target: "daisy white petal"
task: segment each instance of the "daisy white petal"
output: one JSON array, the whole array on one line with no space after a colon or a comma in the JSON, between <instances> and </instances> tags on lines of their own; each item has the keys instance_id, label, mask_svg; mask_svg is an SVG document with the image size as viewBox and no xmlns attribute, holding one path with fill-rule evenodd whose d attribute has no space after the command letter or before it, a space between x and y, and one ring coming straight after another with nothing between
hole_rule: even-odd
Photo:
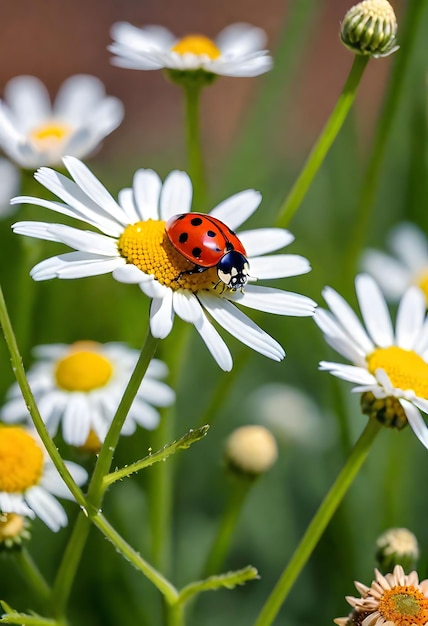
<instances>
[{"instance_id":1,"label":"daisy white petal","mask_svg":"<svg viewBox=\"0 0 428 626\"><path fill-rule=\"evenodd\" d=\"M224 222L233 230L237 228L253 214L261 203L262 197L259 192L250 189L236 194L225 200L216 206L210 213L210 215Z\"/></svg>"},{"instance_id":2,"label":"daisy white petal","mask_svg":"<svg viewBox=\"0 0 428 626\"><path fill-rule=\"evenodd\" d=\"M261 29L245 23L237 23L228 26L221 31L216 38L216 44L223 53L232 56L237 56L249 54L263 48L266 44L266 33Z\"/></svg>"},{"instance_id":3,"label":"daisy white petal","mask_svg":"<svg viewBox=\"0 0 428 626\"><path fill-rule=\"evenodd\" d=\"M245 248L248 254L252 257L269 253L280 249L287 246L294 241L294 236L287 230L276 228L263 228L261 229L245 231L240 231L239 237Z\"/></svg>"},{"instance_id":4,"label":"daisy white petal","mask_svg":"<svg viewBox=\"0 0 428 626\"><path fill-rule=\"evenodd\" d=\"M428 259L428 244L425 234L417 227L410 223L402 223L391 232L389 239L390 246L393 251L405 264L413 273L417 272L426 267Z\"/></svg>"},{"instance_id":5,"label":"daisy white petal","mask_svg":"<svg viewBox=\"0 0 428 626\"><path fill-rule=\"evenodd\" d=\"M160 204L160 218L166 221L174 215L189 212L191 207L192 195L192 185L189 177L185 172L173 171L167 177L164 182L161 195Z\"/></svg>"},{"instance_id":6,"label":"daisy white petal","mask_svg":"<svg viewBox=\"0 0 428 626\"><path fill-rule=\"evenodd\" d=\"M295 316L305 316L312 315L317 304L311 299L301 295L283 291L278 289L248 285L244 293L240 292L231 293L225 296L228 300L250 308L275 314Z\"/></svg>"},{"instance_id":7,"label":"daisy white petal","mask_svg":"<svg viewBox=\"0 0 428 626\"><path fill-rule=\"evenodd\" d=\"M194 294L188 293L183 290L179 290L174 293L173 298L173 304L175 313L183 320L190 323L197 324L203 314L201 306Z\"/></svg>"},{"instance_id":8,"label":"daisy white petal","mask_svg":"<svg viewBox=\"0 0 428 626\"><path fill-rule=\"evenodd\" d=\"M131 284L138 284L142 282L147 278L145 274L138 268L134 265L129 264L125 264L113 270L113 278L119 282Z\"/></svg>"},{"instance_id":9,"label":"daisy white petal","mask_svg":"<svg viewBox=\"0 0 428 626\"><path fill-rule=\"evenodd\" d=\"M376 380L375 377L368 373L365 369L353 366L333 362L321 361L318 368L323 371L328 371L341 379L360 384L367 385L376 384Z\"/></svg>"},{"instance_id":10,"label":"daisy white petal","mask_svg":"<svg viewBox=\"0 0 428 626\"><path fill-rule=\"evenodd\" d=\"M423 293L418 287L411 287L405 293L400 302L397 314L396 327L396 344L402 348L411 350L414 346L415 342L420 336L425 318L426 306L426 301Z\"/></svg>"},{"instance_id":11,"label":"daisy white petal","mask_svg":"<svg viewBox=\"0 0 428 626\"><path fill-rule=\"evenodd\" d=\"M68 524L67 516L64 509L54 497L44 490L38 487L32 487L26 495L26 499L32 509L39 518L55 533Z\"/></svg>"},{"instance_id":12,"label":"daisy white petal","mask_svg":"<svg viewBox=\"0 0 428 626\"><path fill-rule=\"evenodd\" d=\"M374 345L368 336L355 313L342 297L334 290L328 287L323 290L323 295L332 312L343 328L345 332L355 339L356 342L361 345L364 351L371 351L374 349Z\"/></svg>"},{"instance_id":13,"label":"daisy white petal","mask_svg":"<svg viewBox=\"0 0 428 626\"><path fill-rule=\"evenodd\" d=\"M136 205L138 212L138 220L159 219L159 201L162 185L160 178L153 170L148 170L140 169L134 174L133 185L133 191Z\"/></svg>"},{"instance_id":14,"label":"daisy white petal","mask_svg":"<svg viewBox=\"0 0 428 626\"><path fill-rule=\"evenodd\" d=\"M229 371L232 369L233 363L230 352L226 344L215 328L210 322L204 314L201 317L195 325L195 327L216 362L223 371Z\"/></svg>"},{"instance_id":15,"label":"daisy white petal","mask_svg":"<svg viewBox=\"0 0 428 626\"><path fill-rule=\"evenodd\" d=\"M361 262L362 269L373 276L378 283L386 297L390 300L397 301L401 296L412 281L411 271L403 266L402 262L395 259L391 256L374 250L367 250L363 255Z\"/></svg>"},{"instance_id":16,"label":"daisy white petal","mask_svg":"<svg viewBox=\"0 0 428 626\"><path fill-rule=\"evenodd\" d=\"M406 414L407 419L413 431L417 437L426 448L428 448L428 428L418 409L414 405L408 401L400 398L400 403L404 410Z\"/></svg>"},{"instance_id":17,"label":"daisy white petal","mask_svg":"<svg viewBox=\"0 0 428 626\"><path fill-rule=\"evenodd\" d=\"M369 275L361 274L356 278L355 285L360 305L360 309L368 331L372 339L377 346L384 347L393 343L393 332L391 320L385 300L379 288L373 279Z\"/></svg>"},{"instance_id":18,"label":"daisy white petal","mask_svg":"<svg viewBox=\"0 0 428 626\"><path fill-rule=\"evenodd\" d=\"M168 336L172 329L174 316L173 305L172 307L173 299L173 292L168 291L164 298L153 298L150 310L150 325L152 336L162 339Z\"/></svg>"},{"instance_id":19,"label":"daisy white petal","mask_svg":"<svg viewBox=\"0 0 428 626\"><path fill-rule=\"evenodd\" d=\"M48 280L54 278L70 279L101 275L112 272L117 268L123 265L123 261L120 257L111 259L97 255L93 255L83 252L73 252L49 258L35 265L30 273L31 277L36 281Z\"/></svg>"},{"instance_id":20,"label":"daisy white petal","mask_svg":"<svg viewBox=\"0 0 428 626\"><path fill-rule=\"evenodd\" d=\"M302 256L289 254L282 255L255 257L250 258L250 272L258 279L270 279L281 278L300 275L307 273L312 269L308 260Z\"/></svg>"}]
</instances>

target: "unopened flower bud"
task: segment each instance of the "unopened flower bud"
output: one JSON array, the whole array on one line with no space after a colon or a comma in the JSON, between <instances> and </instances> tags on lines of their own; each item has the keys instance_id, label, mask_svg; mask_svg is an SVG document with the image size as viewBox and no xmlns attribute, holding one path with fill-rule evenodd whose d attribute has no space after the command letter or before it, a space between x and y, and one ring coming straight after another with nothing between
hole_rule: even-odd
<instances>
[{"instance_id":1,"label":"unopened flower bud","mask_svg":"<svg viewBox=\"0 0 428 626\"><path fill-rule=\"evenodd\" d=\"M396 44L397 22L393 8L387 0L364 0L351 8L346 14L341 26L340 37L343 44L355 53L372 56L376 58L390 55L398 49Z\"/></svg>"},{"instance_id":2,"label":"unopened flower bud","mask_svg":"<svg viewBox=\"0 0 428 626\"><path fill-rule=\"evenodd\" d=\"M278 454L276 441L271 432L262 426L254 425L248 425L236 429L229 437L226 443L225 456L230 468L237 473L245 475L250 478L254 478L263 473L269 470L276 460Z\"/></svg>"},{"instance_id":3,"label":"unopened flower bud","mask_svg":"<svg viewBox=\"0 0 428 626\"><path fill-rule=\"evenodd\" d=\"M0 513L0 551L17 549L21 548L22 542L29 539L31 535L29 530L30 524L28 519L18 514L12 513Z\"/></svg>"},{"instance_id":4,"label":"unopened flower bud","mask_svg":"<svg viewBox=\"0 0 428 626\"><path fill-rule=\"evenodd\" d=\"M396 565L401 565L405 571L410 571L416 568L417 563L419 556L419 549L418 542L414 534L406 528L391 528L382 534L376 541L376 558L379 564L379 567L382 572L391 572Z\"/></svg>"}]
</instances>

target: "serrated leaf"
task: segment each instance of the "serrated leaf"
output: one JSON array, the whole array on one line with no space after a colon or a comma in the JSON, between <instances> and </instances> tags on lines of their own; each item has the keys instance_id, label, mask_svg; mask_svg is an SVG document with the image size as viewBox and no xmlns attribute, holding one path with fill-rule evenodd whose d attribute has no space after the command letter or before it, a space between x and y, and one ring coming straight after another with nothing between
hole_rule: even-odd
<instances>
[{"instance_id":1,"label":"serrated leaf","mask_svg":"<svg viewBox=\"0 0 428 626\"><path fill-rule=\"evenodd\" d=\"M8 607L8 612L0 618L0 623L11 624L18 624L24 626L28 625L31 626L57 626L58 622L53 619L46 618L36 614L31 614L19 613ZM1 602L4 609L5 607L6 603Z\"/></svg>"},{"instance_id":2,"label":"serrated leaf","mask_svg":"<svg viewBox=\"0 0 428 626\"><path fill-rule=\"evenodd\" d=\"M258 578L258 570L252 566L248 566L240 570L227 572L223 574L212 576L204 580L192 583L183 588L180 593L178 602L183 604L189 600L189 598L199 593L207 591L215 591L222 588L232 589L238 585L241 585L248 581Z\"/></svg>"},{"instance_id":3,"label":"serrated leaf","mask_svg":"<svg viewBox=\"0 0 428 626\"><path fill-rule=\"evenodd\" d=\"M113 483L150 466L157 462L164 461L170 456L180 450L189 448L194 443L202 439L207 433L209 429L209 425L205 425L194 430L192 429L182 437L172 443L167 445L155 453L151 453L143 459L122 468L105 476L103 482L104 489Z\"/></svg>"}]
</instances>

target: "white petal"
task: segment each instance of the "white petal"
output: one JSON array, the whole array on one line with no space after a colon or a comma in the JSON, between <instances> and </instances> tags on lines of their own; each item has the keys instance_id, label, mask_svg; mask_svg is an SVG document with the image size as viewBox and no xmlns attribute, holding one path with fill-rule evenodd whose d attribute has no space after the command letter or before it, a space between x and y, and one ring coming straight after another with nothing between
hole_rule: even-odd
<instances>
[{"instance_id":1,"label":"white petal","mask_svg":"<svg viewBox=\"0 0 428 626\"><path fill-rule=\"evenodd\" d=\"M247 220L255 211L258 207L262 199L260 192L250 189L238 193L230 197L219 204L210 212L210 215L225 223L228 227L234 230Z\"/></svg>"},{"instance_id":2,"label":"white petal","mask_svg":"<svg viewBox=\"0 0 428 626\"><path fill-rule=\"evenodd\" d=\"M384 298L378 286L372 277L366 274L359 274L355 280L355 285L361 312L363 318L368 332L376 345L380 347L387 347L393 345L394 341L393 330L390 315Z\"/></svg>"},{"instance_id":3,"label":"white petal","mask_svg":"<svg viewBox=\"0 0 428 626\"><path fill-rule=\"evenodd\" d=\"M422 411L428 414L428 400L423 398L416 397L411 401Z\"/></svg>"},{"instance_id":4,"label":"white petal","mask_svg":"<svg viewBox=\"0 0 428 626\"><path fill-rule=\"evenodd\" d=\"M393 230L389 238L390 247L395 253L414 274L424 270L428 267L428 245L426 236L420 229L413 224L409 223L402 223Z\"/></svg>"},{"instance_id":5,"label":"white petal","mask_svg":"<svg viewBox=\"0 0 428 626\"><path fill-rule=\"evenodd\" d=\"M407 268L403 266L402 262L398 261L389 255L373 250L368 250L362 255L361 265L362 269L373 276L381 288L386 297L390 300L395 301L399 299L410 284L413 277Z\"/></svg>"},{"instance_id":6,"label":"white petal","mask_svg":"<svg viewBox=\"0 0 428 626\"><path fill-rule=\"evenodd\" d=\"M283 348L271 336L266 333L229 301L202 292L198 292L198 298L213 318L224 328L231 334L243 343L258 352L274 360L279 361L283 359L285 355Z\"/></svg>"},{"instance_id":7,"label":"white petal","mask_svg":"<svg viewBox=\"0 0 428 626\"><path fill-rule=\"evenodd\" d=\"M190 212L191 207L193 189L191 181L189 177L185 172L177 171L173 171L165 179L162 189L160 203L160 213L161 219L166 221L174 215Z\"/></svg>"},{"instance_id":8,"label":"white petal","mask_svg":"<svg viewBox=\"0 0 428 626\"><path fill-rule=\"evenodd\" d=\"M175 392L164 382L157 380L150 380L146 374L140 387L138 396L153 405L159 407L164 407L169 406L175 402Z\"/></svg>"},{"instance_id":9,"label":"white petal","mask_svg":"<svg viewBox=\"0 0 428 626\"><path fill-rule=\"evenodd\" d=\"M82 446L86 441L90 432L91 424L88 401L83 393L76 392L71 394L62 418L62 431L64 439L68 444L75 446Z\"/></svg>"},{"instance_id":10,"label":"white petal","mask_svg":"<svg viewBox=\"0 0 428 626\"><path fill-rule=\"evenodd\" d=\"M422 444L428 449L428 430L427 426L418 409L412 404L406 400L402 399L398 399L405 412L408 421L413 431Z\"/></svg>"},{"instance_id":11,"label":"white petal","mask_svg":"<svg viewBox=\"0 0 428 626\"><path fill-rule=\"evenodd\" d=\"M137 27L127 22L117 22L112 25L110 32L113 39L129 48L137 51L160 50L170 49L176 41L176 39L169 30L161 26L153 25L148 25L142 28Z\"/></svg>"},{"instance_id":12,"label":"white petal","mask_svg":"<svg viewBox=\"0 0 428 626\"><path fill-rule=\"evenodd\" d=\"M97 233L89 231L85 231L62 224L51 224L47 230L48 234L52 236L51 240L63 243L79 251L108 256L113 257L115 256L120 257L117 247L117 243L116 239Z\"/></svg>"},{"instance_id":13,"label":"white petal","mask_svg":"<svg viewBox=\"0 0 428 626\"><path fill-rule=\"evenodd\" d=\"M374 346L372 342L369 338L357 316L349 305L336 291L327 286L323 291L323 295L333 314L338 322L353 341L366 355L374 350Z\"/></svg>"},{"instance_id":14,"label":"white petal","mask_svg":"<svg viewBox=\"0 0 428 626\"><path fill-rule=\"evenodd\" d=\"M45 465L44 474L41 485L49 492L58 497L74 500L74 498L68 487L58 472L54 465L49 463ZM78 486L82 486L88 479L88 473L82 466L70 461L65 461L66 467L75 482Z\"/></svg>"},{"instance_id":15,"label":"white petal","mask_svg":"<svg viewBox=\"0 0 428 626\"><path fill-rule=\"evenodd\" d=\"M250 275L258 279L271 279L295 276L304 274L310 271L311 267L308 260L302 256L289 254L279 254L275 255L256 257L249 259L250 270Z\"/></svg>"},{"instance_id":16,"label":"white petal","mask_svg":"<svg viewBox=\"0 0 428 626\"><path fill-rule=\"evenodd\" d=\"M160 298L153 298L150 310L150 327L153 337L162 339L168 336L173 326L174 313L172 304L173 294L172 290L168 289L164 297Z\"/></svg>"},{"instance_id":17,"label":"white petal","mask_svg":"<svg viewBox=\"0 0 428 626\"><path fill-rule=\"evenodd\" d=\"M216 45L224 55L239 57L260 50L265 47L267 39L265 32L261 29L245 23L236 23L228 26L219 33L215 40Z\"/></svg>"},{"instance_id":18,"label":"white petal","mask_svg":"<svg viewBox=\"0 0 428 626\"><path fill-rule=\"evenodd\" d=\"M7 513L15 513L29 517L33 519L35 515L34 511L26 504L23 498L23 495L19 493L14 493L0 492L0 511Z\"/></svg>"},{"instance_id":19,"label":"white petal","mask_svg":"<svg viewBox=\"0 0 428 626\"><path fill-rule=\"evenodd\" d=\"M138 213L134 200L134 193L132 188L124 188L119 191L118 196L118 201L120 205L127 217L129 224L133 224L141 219Z\"/></svg>"},{"instance_id":20,"label":"white petal","mask_svg":"<svg viewBox=\"0 0 428 626\"><path fill-rule=\"evenodd\" d=\"M402 348L408 350L413 349L417 340L421 334L426 314L426 301L424 293L418 287L410 287L403 296L400 302L397 314L396 327L396 344Z\"/></svg>"},{"instance_id":21,"label":"white petal","mask_svg":"<svg viewBox=\"0 0 428 626\"><path fill-rule=\"evenodd\" d=\"M138 169L134 175L133 184L133 190L135 202L140 220L146 221L150 219L159 220L159 201L162 185L160 178L157 173L152 170Z\"/></svg>"},{"instance_id":22,"label":"white petal","mask_svg":"<svg viewBox=\"0 0 428 626\"><path fill-rule=\"evenodd\" d=\"M237 291L223 296L228 300L257 310L281 315L304 316L309 316L313 315L316 305L314 301L302 295L284 291L278 289L251 285L246 285L244 293Z\"/></svg>"},{"instance_id":23,"label":"white petal","mask_svg":"<svg viewBox=\"0 0 428 626\"><path fill-rule=\"evenodd\" d=\"M374 376L369 373L366 369L359 367L333 362L321 361L318 368L323 371L327 371L340 378L347 381L365 385L371 385L377 382Z\"/></svg>"},{"instance_id":24,"label":"white petal","mask_svg":"<svg viewBox=\"0 0 428 626\"><path fill-rule=\"evenodd\" d=\"M52 257L51 257L39 263L32 268L30 275L35 281L47 280L55 278L70 279L101 275L111 272L125 262L123 258L115 258L111 259L82 252L74 252Z\"/></svg>"},{"instance_id":25,"label":"white petal","mask_svg":"<svg viewBox=\"0 0 428 626\"><path fill-rule=\"evenodd\" d=\"M138 267L132 264L127 263L113 270L113 278L119 282L130 284L138 284L148 279L147 275L142 272Z\"/></svg>"},{"instance_id":26,"label":"white petal","mask_svg":"<svg viewBox=\"0 0 428 626\"><path fill-rule=\"evenodd\" d=\"M51 101L47 90L45 86L38 78L31 76L17 76L8 82L5 88L5 99L12 111L20 127L20 131L26 133L32 128L48 120L51 116Z\"/></svg>"},{"instance_id":27,"label":"white petal","mask_svg":"<svg viewBox=\"0 0 428 626\"><path fill-rule=\"evenodd\" d=\"M359 344L355 342L353 337L346 332L336 319L330 312L318 307L315 311L314 316L314 321L324 334L327 343L337 352L357 365L362 366L366 366L366 353Z\"/></svg>"},{"instance_id":28,"label":"white petal","mask_svg":"<svg viewBox=\"0 0 428 626\"><path fill-rule=\"evenodd\" d=\"M202 308L198 300L194 294L181 289L174 292L173 297L173 304L175 312L180 318L189 323L196 324L200 319L203 314Z\"/></svg>"},{"instance_id":29,"label":"white petal","mask_svg":"<svg viewBox=\"0 0 428 626\"><path fill-rule=\"evenodd\" d=\"M238 77L252 77L260 75L269 71L273 65L273 61L266 51L262 51L253 56L253 58L239 59L235 61L231 61L221 57L213 61L210 61L204 64L205 70L225 76Z\"/></svg>"},{"instance_id":30,"label":"white petal","mask_svg":"<svg viewBox=\"0 0 428 626\"><path fill-rule=\"evenodd\" d=\"M29 505L40 519L54 532L56 532L67 525L68 520L65 511L59 502L50 494L40 487L36 486L27 491L25 496Z\"/></svg>"},{"instance_id":31,"label":"white petal","mask_svg":"<svg viewBox=\"0 0 428 626\"><path fill-rule=\"evenodd\" d=\"M287 246L294 240L294 236L289 231L278 228L263 228L239 232L239 238L249 256L263 255L280 249Z\"/></svg>"},{"instance_id":32,"label":"white petal","mask_svg":"<svg viewBox=\"0 0 428 626\"><path fill-rule=\"evenodd\" d=\"M233 363L230 352L226 344L204 313L195 325L196 330L197 330L207 347L216 362L223 371L229 371L232 369Z\"/></svg>"},{"instance_id":33,"label":"white petal","mask_svg":"<svg viewBox=\"0 0 428 626\"><path fill-rule=\"evenodd\" d=\"M171 289L160 283L151 275L144 275L147 277L139 283L140 288L148 297L153 298L169 298L172 291Z\"/></svg>"}]
</instances>

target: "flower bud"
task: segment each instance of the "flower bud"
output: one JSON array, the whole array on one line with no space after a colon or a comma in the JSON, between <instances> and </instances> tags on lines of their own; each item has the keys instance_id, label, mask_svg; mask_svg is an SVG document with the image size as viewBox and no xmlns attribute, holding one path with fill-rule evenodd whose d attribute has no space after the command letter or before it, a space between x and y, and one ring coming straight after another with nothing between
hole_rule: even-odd
<instances>
[{"instance_id":1,"label":"flower bud","mask_svg":"<svg viewBox=\"0 0 428 626\"><path fill-rule=\"evenodd\" d=\"M262 426L256 425L249 425L238 428L227 438L225 453L226 459L231 470L239 474L244 475L250 478L254 478L263 473L269 470L276 460L278 454L276 441L271 432Z\"/></svg>"},{"instance_id":2,"label":"flower bud","mask_svg":"<svg viewBox=\"0 0 428 626\"><path fill-rule=\"evenodd\" d=\"M396 565L401 565L405 571L415 570L419 556L419 549L418 542L414 534L406 528L391 528L382 534L376 541L376 558L382 572L391 572Z\"/></svg>"},{"instance_id":3,"label":"flower bud","mask_svg":"<svg viewBox=\"0 0 428 626\"><path fill-rule=\"evenodd\" d=\"M16 513L0 513L0 551L20 549L23 541L30 539L30 530L29 532L30 523L28 519Z\"/></svg>"},{"instance_id":4,"label":"flower bud","mask_svg":"<svg viewBox=\"0 0 428 626\"><path fill-rule=\"evenodd\" d=\"M364 0L351 8L346 14L341 26L340 37L343 44L356 54L369 55L376 58L390 55L398 49L396 45L397 21L393 8L387 0Z\"/></svg>"}]
</instances>

